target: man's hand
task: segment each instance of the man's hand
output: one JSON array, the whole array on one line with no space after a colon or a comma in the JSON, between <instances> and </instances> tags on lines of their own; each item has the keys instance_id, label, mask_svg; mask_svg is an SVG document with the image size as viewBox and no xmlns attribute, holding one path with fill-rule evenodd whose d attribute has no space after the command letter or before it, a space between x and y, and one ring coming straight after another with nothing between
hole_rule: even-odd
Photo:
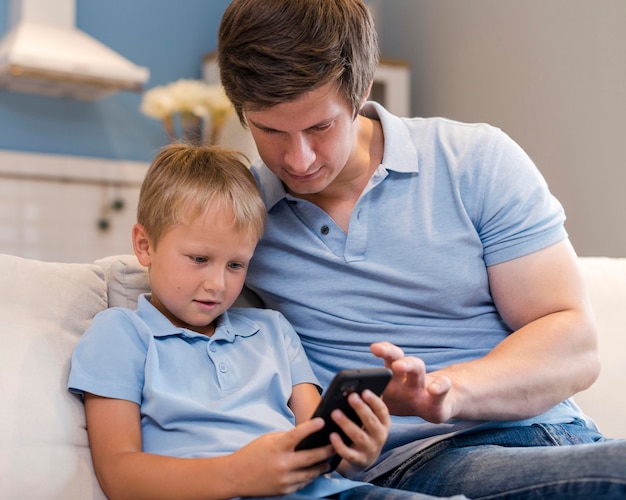
<instances>
[{"instance_id":1,"label":"man's hand","mask_svg":"<svg viewBox=\"0 0 626 500\"><path fill-rule=\"evenodd\" d=\"M452 383L449 377L435 372L427 375L424 363L420 358L405 356L402 349L388 342L379 342L371 345L370 349L375 356L383 359L386 367L392 370L393 374L392 378L384 393L384 400L391 414L403 416L417 416L434 423L442 423L454 417L454 399L452 393Z\"/></svg>"}]
</instances>

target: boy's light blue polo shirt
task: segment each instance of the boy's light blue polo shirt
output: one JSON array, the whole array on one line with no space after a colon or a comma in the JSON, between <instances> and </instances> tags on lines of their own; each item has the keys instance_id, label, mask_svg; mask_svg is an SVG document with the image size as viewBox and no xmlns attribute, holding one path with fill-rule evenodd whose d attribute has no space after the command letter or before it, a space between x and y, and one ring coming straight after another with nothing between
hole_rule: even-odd
<instances>
[{"instance_id":1,"label":"boy's light blue polo shirt","mask_svg":"<svg viewBox=\"0 0 626 500\"><path fill-rule=\"evenodd\" d=\"M111 308L97 315L92 325L82 337L73 354L68 386L75 392L88 392L102 396L132 401L141 406L144 451L167 455L185 457L222 455L237 450L263 433L291 429L295 422L293 414L287 405L294 385L300 383L317 383L296 334L281 314L261 309L232 309L219 318L219 325L212 337L174 326L142 295L135 312L122 308ZM168 431L185 429L179 433Z\"/></svg>"},{"instance_id":2,"label":"boy's light blue polo shirt","mask_svg":"<svg viewBox=\"0 0 626 500\"><path fill-rule=\"evenodd\" d=\"M346 235L320 207L287 194L280 180L262 163L252 166L268 210L266 231L249 266L246 284L260 296L266 306L281 311L297 330L319 381L326 387L334 373L340 369L378 366L382 363L369 352L370 343L386 340L403 347L407 355L423 358L429 371L482 357L511 332L497 312L489 290L487 267L543 249L567 238L563 208L551 194L543 178L526 153L501 130L484 124L465 124L441 118L398 118L374 102L365 104L364 114L381 121L384 134L384 152L382 161L355 206ZM455 421L438 426L413 417L396 417L381 464L367 478L394 467L421 448L452 433L480 426L481 422ZM487 426L518 425L531 422L561 422L583 417L573 402L567 401L538 417L522 422L481 424Z\"/></svg>"},{"instance_id":3,"label":"boy's light blue polo shirt","mask_svg":"<svg viewBox=\"0 0 626 500\"><path fill-rule=\"evenodd\" d=\"M81 338L73 353L68 386L70 391L81 394L87 392L105 397L131 401L140 404L143 448L145 452L178 457L211 457L232 453L264 433L290 430L295 425L295 417L287 405L294 385L301 383L318 384L295 332L280 312L261 309L231 309L220 317L217 329L212 337L176 327L149 302L149 294L139 298L136 311L120 308L111 308L97 315L91 326ZM322 497L363 485L334 473L321 476L296 494L305 496Z\"/></svg>"}]
</instances>

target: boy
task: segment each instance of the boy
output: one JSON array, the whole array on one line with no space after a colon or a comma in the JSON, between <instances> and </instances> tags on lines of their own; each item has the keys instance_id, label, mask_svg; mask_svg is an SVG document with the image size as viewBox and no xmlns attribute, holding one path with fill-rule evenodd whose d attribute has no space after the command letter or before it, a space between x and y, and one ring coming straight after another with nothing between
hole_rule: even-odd
<instances>
[{"instance_id":1,"label":"boy","mask_svg":"<svg viewBox=\"0 0 626 500\"><path fill-rule=\"evenodd\" d=\"M232 150L171 144L156 156L142 185L132 243L139 262L148 268L152 293L140 297L136 311L116 307L98 314L74 351L68 385L70 390L84 395L89 440L96 473L103 490L111 498L220 498L289 494L308 485L299 495L317 497L340 493L342 498L384 498L405 494L354 482L337 475L327 476L325 460L335 451L343 458L338 470L350 476L373 462L386 439L390 418L383 401L371 393L350 396L351 403L364 423L362 430L339 414L336 421L356 444L350 449L334 435L331 446L297 452L293 449L302 438L324 426L320 419L308 420L320 399L314 376L294 330L279 313L258 309L229 309L240 293L255 246L263 233L265 210L252 175Z\"/></svg>"}]
</instances>

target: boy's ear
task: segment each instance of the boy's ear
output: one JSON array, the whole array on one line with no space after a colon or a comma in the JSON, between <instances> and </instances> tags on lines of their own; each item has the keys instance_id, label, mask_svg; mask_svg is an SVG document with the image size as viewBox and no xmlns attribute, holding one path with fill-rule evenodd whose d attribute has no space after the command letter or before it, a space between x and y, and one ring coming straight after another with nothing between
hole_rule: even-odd
<instances>
[{"instance_id":1,"label":"boy's ear","mask_svg":"<svg viewBox=\"0 0 626 500\"><path fill-rule=\"evenodd\" d=\"M146 267L150 266L151 261L150 257L151 251L151 245L149 237L143 225L141 224L134 224L132 231L132 243L134 252L140 264Z\"/></svg>"}]
</instances>

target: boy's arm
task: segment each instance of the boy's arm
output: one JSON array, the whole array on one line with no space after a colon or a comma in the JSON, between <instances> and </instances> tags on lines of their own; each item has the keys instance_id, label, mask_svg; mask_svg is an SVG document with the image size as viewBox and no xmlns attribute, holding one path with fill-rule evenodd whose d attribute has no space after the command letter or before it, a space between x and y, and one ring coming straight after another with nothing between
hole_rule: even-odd
<instances>
[{"instance_id":1,"label":"boy's arm","mask_svg":"<svg viewBox=\"0 0 626 500\"><path fill-rule=\"evenodd\" d=\"M317 387L310 383L300 383L292 387L292 394L289 400L288 405L294 414L297 424L304 422L310 419L321 400L321 397Z\"/></svg>"},{"instance_id":2,"label":"boy's arm","mask_svg":"<svg viewBox=\"0 0 626 500\"><path fill-rule=\"evenodd\" d=\"M325 449L294 451L295 445L307 435L321 428L320 421L310 421L288 432L266 434L232 454L220 457L204 458L177 458L146 453L142 451L140 416L138 405L132 402L101 397L85 393L85 407L90 447L97 477L105 493L110 499L129 498L136 500L144 498L211 499L230 498L240 496L265 496L291 493L304 486L328 468L323 462L330 453Z\"/></svg>"}]
</instances>

